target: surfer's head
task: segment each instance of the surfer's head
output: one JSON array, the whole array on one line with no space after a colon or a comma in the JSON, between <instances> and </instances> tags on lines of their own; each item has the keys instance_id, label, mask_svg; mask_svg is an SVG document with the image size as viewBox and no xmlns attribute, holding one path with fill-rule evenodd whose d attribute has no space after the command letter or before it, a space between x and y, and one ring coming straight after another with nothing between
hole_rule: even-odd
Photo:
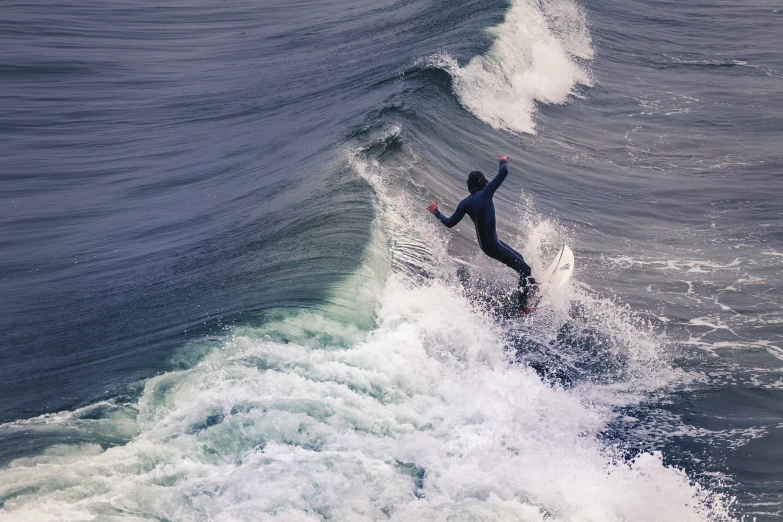
<instances>
[{"instance_id":1,"label":"surfer's head","mask_svg":"<svg viewBox=\"0 0 783 522\"><path fill-rule=\"evenodd\" d=\"M468 189L471 194L480 190L488 183L482 172L478 171L473 171L468 175L467 183Z\"/></svg>"}]
</instances>

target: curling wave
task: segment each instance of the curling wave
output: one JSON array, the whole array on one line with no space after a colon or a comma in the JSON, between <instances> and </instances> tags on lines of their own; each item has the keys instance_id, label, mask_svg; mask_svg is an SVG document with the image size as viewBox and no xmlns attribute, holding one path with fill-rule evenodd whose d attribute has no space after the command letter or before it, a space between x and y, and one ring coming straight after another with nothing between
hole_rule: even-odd
<instances>
[{"instance_id":1,"label":"curling wave","mask_svg":"<svg viewBox=\"0 0 783 522\"><path fill-rule=\"evenodd\" d=\"M427 62L429 66L443 68L453 76L455 93L464 107L481 120L495 128L522 133L535 133L534 115L537 102L547 104L562 104L574 93L577 85L591 86L592 82L588 64L594 54L585 13L579 5L569 0L513 0L502 23L490 30L495 39L488 53L472 58L464 67L446 53L431 57Z\"/></svg>"}]
</instances>

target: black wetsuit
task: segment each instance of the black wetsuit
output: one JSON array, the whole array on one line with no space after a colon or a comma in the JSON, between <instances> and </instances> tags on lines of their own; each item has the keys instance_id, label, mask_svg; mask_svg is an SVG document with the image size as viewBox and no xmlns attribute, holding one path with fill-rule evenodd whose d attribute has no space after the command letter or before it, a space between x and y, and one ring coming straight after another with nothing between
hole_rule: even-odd
<instances>
[{"instance_id":1,"label":"black wetsuit","mask_svg":"<svg viewBox=\"0 0 783 522\"><path fill-rule=\"evenodd\" d=\"M496 231L495 209L492 198L495 192L508 175L507 161L500 161L499 174L481 189L474 192L460 202L453 216L447 217L437 210L433 212L436 217L448 227L451 228L461 221L466 213L474 223L479 244L482 251L490 257L499 261L516 271L519 275L519 285L523 299L526 298L527 288L531 274L531 269L520 254L498 239Z\"/></svg>"}]
</instances>

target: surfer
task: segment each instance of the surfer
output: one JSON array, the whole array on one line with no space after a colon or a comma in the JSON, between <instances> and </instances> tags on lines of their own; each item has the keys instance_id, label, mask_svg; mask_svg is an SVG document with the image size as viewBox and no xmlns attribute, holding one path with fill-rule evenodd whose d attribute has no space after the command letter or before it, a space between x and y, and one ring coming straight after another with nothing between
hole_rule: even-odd
<instances>
[{"instance_id":1,"label":"surfer","mask_svg":"<svg viewBox=\"0 0 783 522\"><path fill-rule=\"evenodd\" d=\"M481 171L473 171L468 175L467 184L470 195L461 201L452 215L447 217L439 211L438 202L432 201L427 208L432 213L447 227L451 228L458 224L466 214L470 217L474 224L480 248L488 256L503 263L517 272L519 276L518 288L519 292L521 309L528 310L527 302L530 296L535 290L538 284L531 276L531 269L520 254L503 242L498 239L496 231L495 209L492 198L495 192L508 175L509 156L502 156L499 160L499 172L489 183Z\"/></svg>"}]
</instances>

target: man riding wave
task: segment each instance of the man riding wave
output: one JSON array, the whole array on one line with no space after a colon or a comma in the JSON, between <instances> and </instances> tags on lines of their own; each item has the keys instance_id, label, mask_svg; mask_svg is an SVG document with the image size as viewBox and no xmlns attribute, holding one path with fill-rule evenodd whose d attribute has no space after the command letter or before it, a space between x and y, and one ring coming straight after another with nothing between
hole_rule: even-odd
<instances>
[{"instance_id":1,"label":"man riding wave","mask_svg":"<svg viewBox=\"0 0 783 522\"><path fill-rule=\"evenodd\" d=\"M447 227L451 228L458 224L466 214L470 217L474 224L480 248L486 255L503 263L517 272L519 276L518 288L523 312L528 310L528 298L537 286L537 282L531 277L531 269L521 255L497 237L496 228L495 210L492 198L494 194L508 175L509 156L502 156L499 160L499 172L489 183L481 171L473 171L468 175L467 184L470 195L461 201L452 215L447 217L439 211L438 202L432 201L427 208L432 213Z\"/></svg>"}]
</instances>

